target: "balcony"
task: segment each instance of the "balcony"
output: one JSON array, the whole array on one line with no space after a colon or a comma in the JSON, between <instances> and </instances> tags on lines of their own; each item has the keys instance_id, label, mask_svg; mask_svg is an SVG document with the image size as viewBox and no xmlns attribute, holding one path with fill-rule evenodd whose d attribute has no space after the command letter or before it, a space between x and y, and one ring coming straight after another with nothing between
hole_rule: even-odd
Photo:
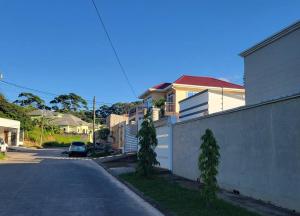
<instances>
[{"instance_id":1,"label":"balcony","mask_svg":"<svg viewBox=\"0 0 300 216\"><path fill-rule=\"evenodd\" d=\"M176 104L173 102L165 102L164 111L165 109L165 115L169 116L170 115L176 115Z\"/></svg>"}]
</instances>

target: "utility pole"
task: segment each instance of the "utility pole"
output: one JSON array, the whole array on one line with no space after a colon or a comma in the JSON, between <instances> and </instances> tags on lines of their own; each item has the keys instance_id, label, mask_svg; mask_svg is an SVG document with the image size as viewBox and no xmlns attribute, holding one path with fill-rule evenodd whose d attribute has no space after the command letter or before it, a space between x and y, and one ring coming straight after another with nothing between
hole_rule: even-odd
<instances>
[{"instance_id":1,"label":"utility pole","mask_svg":"<svg viewBox=\"0 0 300 216\"><path fill-rule=\"evenodd\" d=\"M93 131L92 136L93 134L93 139L94 151L96 148L96 143L95 140L96 142L95 137L95 122L96 116L95 112L96 106L96 100L94 95L93 102Z\"/></svg>"},{"instance_id":2,"label":"utility pole","mask_svg":"<svg viewBox=\"0 0 300 216\"><path fill-rule=\"evenodd\" d=\"M44 109L45 109L43 106L41 121L41 130L40 143L40 147L42 147L43 139L44 124Z\"/></svg>"}]
</instances>

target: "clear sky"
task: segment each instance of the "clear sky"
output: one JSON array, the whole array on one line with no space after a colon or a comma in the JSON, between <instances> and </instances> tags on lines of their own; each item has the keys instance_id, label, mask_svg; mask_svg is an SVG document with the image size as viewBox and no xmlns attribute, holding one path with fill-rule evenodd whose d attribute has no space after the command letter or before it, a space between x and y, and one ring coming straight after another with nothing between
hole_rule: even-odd
<instances>
[{"instance_id":1,"label":"clear sky","mask_svg":"<svg viewBox=\"0 0 300 216\"><path fill-rule=\"evenodd\" d=\"M161 82L172 82L183 74L210 76L218 78L223 78L236 83L242 83L243 71L243 59L237 55L242 51L296 21L300 18L300 0L294 0L251 0L247 1L235 0L205 0L95 0L98 7L130 80L137 94L141 94L147 88ZM136 100L122 74L90 0L0 0L0 70L4 76L4 80L34 88L59 94L73 92L77 93L87 99L91 99L95 95L98 101L111 103L119 101L129 101ZM0 90L11 100L15 99L18 93L22 90L0 84ZM45 100L49 100L53 97L40 94Z\"/></svg>"}]
</instances>

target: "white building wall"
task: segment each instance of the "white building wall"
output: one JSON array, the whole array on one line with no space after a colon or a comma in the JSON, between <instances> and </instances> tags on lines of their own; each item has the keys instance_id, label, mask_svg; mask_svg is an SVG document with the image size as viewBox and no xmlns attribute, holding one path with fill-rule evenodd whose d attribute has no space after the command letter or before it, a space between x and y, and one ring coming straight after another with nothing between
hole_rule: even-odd
<instances>
[{"instance_id":1,"label":"white building wall","mask_svg":"<svg viewBox=\"0 0 300 216\"><path fill-rule=\"evenodd\" d=\"M3 138L4 138L4 131L7 130L9 131L8 135L9 143L7 144L11 144L10 142L12 131L13 130L17 131L16 132L16 146L19 146L20 144L19 140L20 132L20 121L13 120L4 118L0 118L0 128L1 128L0 132L0 136Z\"/></svg>"},{"instance_id":2,"label":"white building wall","mask_svg":"<svg viewBox=\"0 0 300 216\"><path fill-rule=\"evenodd\" d=\"M232 92L225 92L213 90L206 90L184 100L180 101L180 108L179 121L183 121L191 119L218 112L246 105L245 104L244 93Z\"/></svg>"},{"instance_id":3,"label":"white building wall","mask_svg":"<svg viewBox=\"0 0 300 216\"><path fill-rule=\"evenodd\" d=\"M245 78L246 100L247 105L291 95L296 94L300 92L300 40L300 28L258 50L248 55L244 58L245 70Z\"/></svg>"},{"instance_id":4,"label":"white building wall","mask_svg":"<svg viewBox=\"0 0 300 216\"><path fill-rule=\"evenodd\" d=\"M208 104L208 113L210 114L223 111L226 110L242 106L246 105L245 104L244 94L240 93L231 93L223 92L223 95L219 90L218 92L210 90L209 89Z\"/></svg>"}]
</instances>

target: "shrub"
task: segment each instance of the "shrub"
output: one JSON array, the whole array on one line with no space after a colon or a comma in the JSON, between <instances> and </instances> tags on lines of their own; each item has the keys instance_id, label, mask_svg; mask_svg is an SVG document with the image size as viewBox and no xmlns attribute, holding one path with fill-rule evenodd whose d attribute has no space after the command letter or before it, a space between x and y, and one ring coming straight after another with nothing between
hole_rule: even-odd
<instances>
[{"instance_id":1,"label":"shrub","mask_svg":"<svg viewBox=\"0 0 300 216\"><path fill-rule=\"evenodd\" d=\"M138 138L140 148L137 154L138 159L137 172L138 173L143 176L148 177L152 173L154 165L158 165L159 163L156 158L156 154L154 150L157 145L156 133L153 122L150 112L147 112L141 125L141 129L139 131L137 136Z\"/></svg>"},{"instance_id":2,"label":"shrub","mask_svg":"<svg viewBox=\"0 0 300 216\"><path fill-rule=\"evenodd\" d=\"M101 130L100 128L99 135L102 140L103 140L107 141L108 137L110 133L110 132L109 128L102 128Z\"/></svg>"},{"instance_id":3,"label":"shrub","mask_svg":"<svg viewBox=\"0 0 300 216\"><path fill-rule=\"evenodd\" d=\"M202 191L203 196L208 203L212 202L216 197L217 185L217 181L216 177L218 173L218 169L217 171L220 156L219 151L219 147L214 137L213 133L210 129L206 129L205 133L201 138L203 142L202 143L200 147L201 151L200 155L199 156L198 166L200 170L201 174L200 176L203 181L204 185L204 187Z\"/></svg>"},{"instance_id":4,"label":"shrub","mask_svg":"<svg viewBox=\"0 0 300 216\"><path fill-rule=\"evenodd\" d=\"M45 142L43 143L43 147L69 147L70 145L70 143L62 143L55 141L48 141L50 142Z\"/></svg>"}]
</instances>

